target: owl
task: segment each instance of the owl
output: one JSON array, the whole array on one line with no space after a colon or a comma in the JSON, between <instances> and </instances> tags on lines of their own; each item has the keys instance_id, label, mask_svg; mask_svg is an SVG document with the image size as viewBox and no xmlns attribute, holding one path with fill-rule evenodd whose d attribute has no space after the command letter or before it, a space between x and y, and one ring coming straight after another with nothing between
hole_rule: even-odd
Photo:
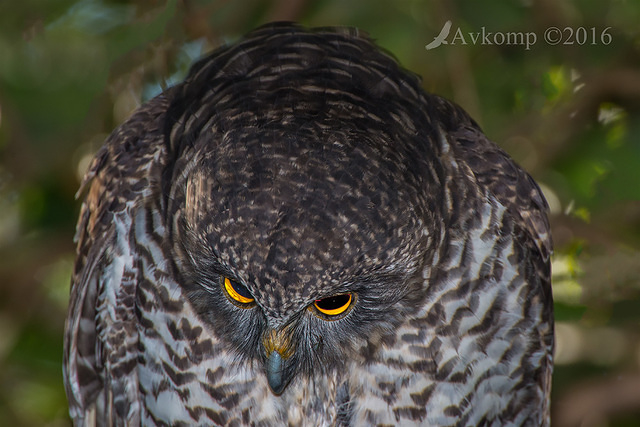
<instances>
[{"instance_id":1,"label":"owl","mask_svg":"<svg viewBox=\"0 0 640 427\"><path fill-rule=\"evenodd\" d=\"M358 30L338 28L307 29L289 22L260 27L233 45L222 47L194 65L185 80L143 105L105 140L84 179L84 198L77 229L77 250L65 337L64 375L71 416L76 425L420 425L455 426L548 425L552 354L554 344L550 274L551 240L544 196L532 178L488 138L459 106L422 90L420 81Z\"/></svg>"}]
</instances>

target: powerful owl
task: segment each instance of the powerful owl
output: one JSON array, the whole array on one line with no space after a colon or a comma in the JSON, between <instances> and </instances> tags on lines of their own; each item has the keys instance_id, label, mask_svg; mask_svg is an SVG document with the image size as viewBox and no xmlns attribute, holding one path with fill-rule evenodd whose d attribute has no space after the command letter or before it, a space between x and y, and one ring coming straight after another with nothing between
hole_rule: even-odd
<instances>
[{"instance_id":1,"label":"powerful owl","mask_svg":"<svg viewBox=\"0 0 640 427\"><path fill-rule=\"evenodd\" d=\"M255 30L234 45L222 47L193 66L185 80L145 104L113 132L97 154L84 180L85 194L77 230L77 251L66 330L64 371L71 416L77 425L445 425L548 425L553 333L550 263L551 242L545 200L535 181L484 135L462 108L422 90L420 81L355 29L306 29L294 24L272 24Z\"/></svg>"}]
</instances>

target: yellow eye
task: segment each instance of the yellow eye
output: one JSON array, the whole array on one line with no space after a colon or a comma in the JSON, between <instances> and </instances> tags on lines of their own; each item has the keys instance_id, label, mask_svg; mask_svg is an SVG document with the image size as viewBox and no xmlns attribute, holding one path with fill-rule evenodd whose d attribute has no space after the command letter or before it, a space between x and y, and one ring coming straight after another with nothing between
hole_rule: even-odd
<instances>
[{"instance_id":1,"label":"yellow eye","mask_svg":"<svg viewBox=\"0 0 640 427\"><path fill-rule=\"evenodd\" d=\"M253 297L249 291L246 287L240 284L225 277L224 280L224 288L231 299L239 303L243 304L247 304L251 303L255 301Z\"/></svg>"},{"instance_id":2,"label":"yellow eye","mask_svg":"<svg viewBox=\"0 0 640 427\"><path fill-rule=\"evenodd\" d=\"M344 294L341 294L317 300L315 300L314 305L317 310L321 313L328 316L334 316L339 315L345 312L350 306L353 299L352 294L348 293Z\"/></svg>"}]
</instances>

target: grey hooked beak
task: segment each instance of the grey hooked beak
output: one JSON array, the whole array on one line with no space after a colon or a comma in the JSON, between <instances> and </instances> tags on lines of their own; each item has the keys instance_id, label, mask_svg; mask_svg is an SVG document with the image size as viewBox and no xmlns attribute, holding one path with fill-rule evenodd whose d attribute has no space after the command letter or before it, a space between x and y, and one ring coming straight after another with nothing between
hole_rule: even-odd
<instances>
[{"instance_id":1,"label":"grey hooked beak","mask_svg":"<svg viewBox=\"0 0 640 427\"><path fill-rule=\"evenodd\" d=\"M287 360L294 354L294 348L291 341L290 329L286 328L277 331L273 329L269 330L265 335L263 339L263 343L266 353L265 369L268 383L272 391L276 395L280 395L293 377L293 371L287 368Z\"/></svg>"},{"instance_id":2,"label":"grey hooked beak","mask_svg":"<svg viewBox=\"0 0 640 427\"><path fill-rule=\"evenodd\" d=\"M266 364L266 372L268 383L273 393L277 395L281 394L287 384L284 378L284 366L283 359L279 352L274 351L267 357Z\"/></svg>"}]
</instances>

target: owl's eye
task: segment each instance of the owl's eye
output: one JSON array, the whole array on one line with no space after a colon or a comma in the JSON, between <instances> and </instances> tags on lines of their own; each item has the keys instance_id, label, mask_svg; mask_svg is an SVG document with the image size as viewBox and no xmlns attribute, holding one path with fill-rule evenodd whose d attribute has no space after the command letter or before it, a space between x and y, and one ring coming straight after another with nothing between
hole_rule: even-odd
<instances>
[{"instance_id":1,"label":"owl's eye","mask_svg":"<svg viewBox=\"0 0 640 427\"><path fill-rule=\"evenodd\" d=\"M344 313L350 306L352 302L353 298L351 293L347 293L345 294L341 294L317 300L316 299L314 303L314 307L321 313L327 316L336 316Z\"/></svg>"},{"instance_id":2,"label":"owl's eye","mask_svg":"<svg viewBox=\"0 0 640 427\"><path fill-rule=\"evenodd\" d=\"M229 297L233 301L242 304L249 304L255 301L255 300L249 291L246 287L226 277L225 276L223 286Z\"/></svg>"}]
</instances>

